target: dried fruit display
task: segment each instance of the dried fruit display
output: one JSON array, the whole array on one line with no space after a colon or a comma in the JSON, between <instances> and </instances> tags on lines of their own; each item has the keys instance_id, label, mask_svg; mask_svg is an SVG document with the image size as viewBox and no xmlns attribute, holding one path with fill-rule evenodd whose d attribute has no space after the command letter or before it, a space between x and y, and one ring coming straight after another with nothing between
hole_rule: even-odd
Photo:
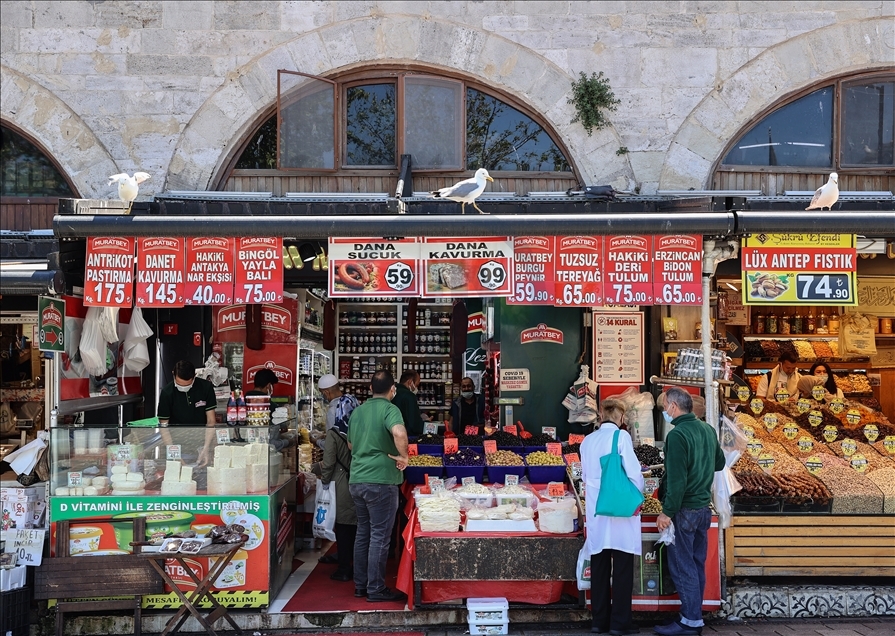
<instances>
[{"instance_id":1,"label":"dried fruit display","mask_svg":"<svg viewBox=\"0 0 895 636\"><path fill-rule=\"evenodd\" d=\"M775 359L780 356L780 347L777 340L762 340L760 342L762 350L762 357L766 358Z\"/></svg>"},{"instance_id":2,"label":"dried fruit display","mask_svg":"<svg viewBox=\"0 0 895 636\"><path fill-rule=\"evenodd\" d=\"M833 357L833 352L830 345L827 341L812 341L812 345L814 349L816 357L822 359L829 359Z\"/></svg>"},{"instance_id":3,"label":"dried fruit display","mask_svg":"<svg viewBox=\"0 0 895 636\"><path fill-rule=\"evenodd\" d=\"M793 343L799 358L803 362L812 362L816 360L816 355L813 347L810 342L803 340L794 340Z\"/></svg>"},{"instance_id":4,"label":"dried fruit display","mask_svg":"<svg viewBox=\"0 0 895 636\"><path fill-rule=\"evenodd\" d=\"M745 356L750 359L761 359L764 355L761 341L753 340L746 340L744 343L744 348Z\"/></svg>"},{"instance_id":5,"label":"dried fruit display","mask_svg":"<svg viewBox=\"0 0 895 636\"><path fill-rule=\"evenodd\" d=\"M732 467L732 471L743 488L740 492L742 495L759 497L778 496L781 490L779 483L772 477L768 475L750 458L742 455Z\"/></svg>"},{"instance_id":6,"label":"dried fruit display","mask_svg":"<svg viewBox=\"0 0 895 636\"><path fill-rule=\"evenodd\" d=\"M830 501L831 494L824 484L808 472L804 465L787 452L782 445L771 442L765 446L763 452L773 457L774 462L770 469L771 474L780 485L782 495L787 503L798 504L810 502L825 504Z\"/></svg>"},{"instance_id":7,"label":"dried fruit display","mask_svg":"<svg viewBox=\"0 0 895 636\"><path fill-rule=\"evenodd\" d=\"M817 476L830 491L833 497L832 502L832 514L880 514L883 510L883 494L873 481L848 466L834 465L830 464L818 471Z\"/></svg>"},{"instance_id":8,"label":"dried fruit display","mask_svg":"<svg viewBox=\"0 0 895 636\"><path fill-rule=\"evenodd\" d=\"M865 375L857 374L849 374L848 379L851 385L852 390L849 392L858 393L872 393L872 389L869 380ZM845 392L844 388L842 392Z\"/></svg>"}]
</instances>

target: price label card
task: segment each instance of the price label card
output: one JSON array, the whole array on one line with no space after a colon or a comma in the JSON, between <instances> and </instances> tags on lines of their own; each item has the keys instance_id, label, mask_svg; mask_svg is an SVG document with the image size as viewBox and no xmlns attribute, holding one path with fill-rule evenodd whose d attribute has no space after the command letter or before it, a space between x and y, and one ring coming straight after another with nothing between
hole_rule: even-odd
<instances>
[{"instance_id":1,"label":"price label card","mask_svg":"<svg viewBox=\"0 0 895 636\"><path fill-rule=\"evenodd\" d=\"M811 453L813 450L814 442L813 438L804 435L798 438L797 445L798 448L801 453Z\"/></svg>"},{"instance_id":2,"label":"price label card","mask_svg":"<svg viewBox=\"0 0 895 636\"><path fill-rule=\"evenodd\" d=\"M603 236L563 236L557 237L555 249L555 284L554 293L556 306L573 307L588 307L603 304Z\"/></svg>"},{"instance_id":3,"label":"price label card","mask_svg":"<svg viewBox=\"0 0 895 636\"><path fill-rule=\"evenodd\" d=\"M186 238L186 276L183 293L185 305L199 306L232 304L234 295L235 273L235 249L236 239L219 237Z\"/></svg>"},{"instance_id":4,"label":"price label card","mask_svg":"<svg viewBox=\"0 0 895 636\"><path fill-rule=\"evenodd\" d=\"M863 428L863 432L868 443L874 443L877 439L879 435L879 430L877 424L868 424Z\"/></svg>"},{"instance_id":5,"label":"price label card","mask_svg":"<svg viewBox=\"0 0 895 636\"><path fill-rule=\"evenodd\" d=\"M823 463L822 459L818 456L812 456L807 459L805 464L807 469L811 474L816 475L823 467Z\"/></svg>"},{"instance_id":6,"label":"price label card","mask_svg":"<svg viewBox=\"0 0 895 636\"><path fill-rule=\"evenodd\" d=\"M483 445L484 443L484 450L485 454L492 454L497 452L497 442L494 440L484 440Z\"/></svg>"},{"instance_id":7,"label":"price label card","mask_svg":"<svg viewBox=\"0 0 895 636\"><path fill-rule=\"evenodd\" d=\"M476 482L475 478L470 476L471 477L462 477L461 482L462 486L472 485L476 483Z\"/></svg>"},{"instance_id":8,"label":"price label card","mask_svg":"<svg viewBox=\"0 0 895 636\"><path fill-rule=\"evenodd\" d=\"M269 443L269 431L266 429L262 429L258 431L258 442L264 444Z\"/></svg>"},{"instance_id":9,"label":"price label card","mask_svg":"<svg viewBox=\"0 0 895 636\"><path fill-rule=\"evenodd\" d=\"M800 414L804 414L810 410L812 404L810 400L806 398L800 398L797 402L797 409Z\"/></svg>"},{"instance_id":10,"label":"price label card","mask_svg":"<svg viewBox=\"0 0 895 636\"><path fill-rule=\"evenodd\" d=\"M653 305L653 236L620 235L622 236L606 236L603 267L604 277L604 303L614 305Z\"/></svg>"},{"instance_id":11,"label":"price label card","mask_svg":"<svg viewBox=\"0 0 895 636\"><path fill-rule=\"evenodd\" d=\"M565 455L566 460L568 464L579 463L581 462L580 458L578 453L570 453Z\"/></svg>"},{"instance_id":12,"label":"price label card","mask_svg":"<svg viewBox=\"0 0 895 636\"><path fill-rule=\"evenodd\" d=\"M846 414L846 419L848 423L852 425L856 425L860 423L861 419L861 413L856 409L849 409Z\"/></svg>"},{"instance_id":13,"label":"price label card","mask_svg":"<svg viewBox=\"0 0 895 636\"><path fill-rule=\"evenodd\" d=\"M245 429L247 436L247 440L250 444L258 441L260 437L259 434L260 432L257 428L249 427Z\"/></svg>"},{"instance_id":14,"label":"price label card","mask_svg":"<svg viewBox=\"0 0 895 636\"><path fill-rule=\"evenodd\" d=\"M418 456L418 445L414 443L412 444L408 444L408 456Z\"/></svg>"},{"instance_id":15,"label":"price label card","mask_svg":"<svg viewBox=\"0 0 895 636\"><path fill-rule=\"evenodd\" d=\"M513 241L509 236L495 237L439 238L425 237L422 246L422 261L423 297L466 297L511 296L512 290Z\"/></svg>"},{"instance_id":16,"label":"price label card","mask_svg":"<svg viewBox=\"0 0 895 636\"><path fill-rule=\"evenodd\" d=\"M553 497L564 497L566 493L566 489L564 483L560 482L549 482L547 489L548 496Z\"/></svg>"},{"instance_id":17,"label":"price label card","mask_svg":"<svg viewBox=\"0 0 895 636\"><path fill-rule=\"evenodd\" d=\"M166 445L166 459L169 461L176 461L181 459L181 445Z\"/></svg>"},{"instance_id":18,"label":"price label card","mask_svg":"<svg viewBox=\"0 0 895 636\"><path fill-rule=\"evenodd\" d=\"M554 427L542 427L542 433L546 435L547 435L553 439L557 439L556 432L556 428Z\"/></svg>"},{"instance_id":19,"label":"price label card","mask_svg":"<svg viewBox=\"0 0 895 636\"><path fill-rule=\"evenodd\" d=\"M516 425L507 425L503 427L504 432L514 435L518 435L518 430Z\"/></svg>"},{"instance_id":20,"label":"price label card","mask_svg":"<svg viewBox=\"0 0 895 636\"><path fill-rule=\"evenodd\" d=\"M768 413L763 416L763 422L767 430L772 431L778 424L778 418L777 414L773 413Z\"/></svg>"},{"instance_id":21,"label":"price label card","mask_svg":"<svg viewBox=\"0 0 895 636\"><path fill-rule=\"evenodd\" d=\"M42 529L16 529L15 534L12 540L12 552L17 553L17 561L19 565L36 566L41 565L46 530Z\"/></svg>"},{"instance_id":22,"label":"price label card","mask_svg":"<svg viewBox=\"0 0 895 636\"><path fill-rule=\"evenodd\" d=\"M384 240L380 238L330 238L328 248L329 270L329 297L396 296L420 296L419 260L421 247L416 238L405 238Z\"/></svg>"},{"instance_id":23,"label":"price label card","mask_svg":"<svg viewBox=\"0 0 895 636\"><path fill-rule=\"evenodd\" d=\"M568 438L569 444L579 444L583 442L585 438L585 435L577 434L570 434Z\"/></svg>"},{"instance_id":24,"label":"price label card","mask_svg":"<svg viewBox=\"0 0 895 636\"><path fill-rule=\"evenodd\" d=\"M823 421L823 415L821 411L815 410L811 410L808 415L808 420L811 427L816 427L820 425Z\"/></svg>"},{"instance_id":25,"label":"price label card","mask_svg":"<svg viewBox=\"0 0 895 636\"><path fill-rule=\"evenodd\" d=\"M184 239L179 237L142 237L137 240L137 271L136 304L141 307L152 308L183 307L185 303L184 294Z\"/></svg>"},{"instance_id":26,"label":"price label card","mask_svg":"<svg viewBox=\"0 0 895 636\"><path fill-rule=\"evenodd\" d=\"M836 426L830 425L826 425L823 430L822 434L825 441L831 443L835 441L838 437L838 430Z\"/></svg>"},{"instance_id":27,"label":"price label card","mask_svg":"<svg viewBox=\"0 0 895 636\"><path fill-rule=\"evenodd\" d=\"M883 441L884 448L888 454L895 455L895 436L886 436Z\"/></svg>"},{"instance_id":28,"label":"price label card","mask_svg":"<svg viewBox=\"0 0 895 636\"><path fill-rule=\"evenodd\" d=\"M790 395L789 391L784 387L782 387L777 390L775 394L775 398L777 402L784 402L789 399Z\"/></svg>"},{"instance_id":29,"label":"price label card","mask_svg":"<svg viewBox=\"0 0 895 636\"><path fill-rule=\"evenodd\" d=\"M467 425L464 430L464 434L466 435L473 436L478 435L478 431L479 431L478 427L473 425Z\"/></svg>"},{"instance_id":30,"label":"price label card","mask_svg":"<svg viewBox=\"0 0 895 636\"><path fill-rule=\"evenodd\" d=\"M117 447L116 455L116 459L120 461L129 461L131 458L131 449L130 445L121 445Z\"/></svg>"},{"instance_id":31,"label":"price label card","mask_svg":"<svg viewBox=\"0 0 895 636\"><path fill-rule=\"evenodd\" d=\"M68 487L77 487L82 485L83 481L81 472L68 472Z\"/></svg>"},{"instance_id":32,"label":"price label card","mask_svg":"<svg viewBox=\"0 0 895 636\"><path fill-rule=\"evenodd\" d=\"M525 236L514 238L513 295L507 298L507 305L537 305L542 304L553 305L555 301L555 285L554 268L555 236Z\"/></svg>"},{"instance_id":33,"label":"price label card","mask_svg":"<svg viewBox=\"0 0 895 636\"><path fill-rule=\"evenodd\" d=\"M216 429L216 437L218 444L227 444L231 441L229 429Z\"/></svg>"},{"instance_id":34,"label":"price label card","mask_svg":"<svg viewBox=\"0 0 895 636\"><path fill-rule=\"evenodd\" d=\"M519 481L519 475L506 474L505 479L504 486L513 486L518 485Z\"/></svg>"},{"instance_id":35,"label":"price label card","mask_svg":"<svg viewBox=\"0 0 895 636\"><path fill-rule=\"evenodd\" d=\"M84 286L84 306L104 306L129 308L133 306L134 269L135 261L135 239L131 237L93 237L87 239L87 247Z\"/></svg>"},{"instance_id":36,"label":"price label card","mask_svg":"<svg viewBox=\"0 0 895 636\"><path fill-rule=\"evenodd\" d=\"M760 414L764 408L764 404L763 400L759 398L756 398L750 401L750 408L755 415Z\"/></svg>"},{"instance_id":37,"label":"price label card","mask_svg":"<svg viewBox=\"0 0 895 636\"><path fill-rule=\"evenodd\" d=\"M444 492L445 488L443 479L434 477L429 479L429 486L433 495L438 492Z\"/></svg>"},{"instance_id":38,"label":"price label card","mask_svg":"<svg viewBox=\"0 0 895 636\"><path fill-rule=\"evenodd\" d=\"M748 441L747 447L749 454L753 457L758 457L761 453L763 449L763 445L761 441L756 439Z\"/></svg>"},{"instance_id":39,"label":"price label card","mask_svg":"<svg viewBox=\"0 0 895 636\"><path fill-rule=\"evenodd\" d=\"M246 237L236 239L235 280L234 303L241 304L281 303L283 299L284 278L283 261L283 246L282 237Z\"/></svg>"},{"instance_id":40,"label":"price label card","mask_svg":"<svg viewBox=\"0 0 895 636\"><path fill-rule=\"evenodd\" d=\"M841 449L843 453L846 457L849 457L857 452L858 448L857 444L854 440L848 439L844 439L841 444Z\"/></svg>"},{"instance_id":41,"label":"price label card","mask_svg":"<svg viewBox=\"0 0 895 636\"><path fill-rule=\"evenodd\" d=\"M444 438L444 454L453 454L458 452L459 448L458 439L456 438Z\"/></svg>"},{"instance_id":42,"label":"price label card","mask_svg":"<svg viewBox=\"0 0 895 636\"><path fill-rule=\"evenodd\" d=\"M558 456L562 456L562 445L559 443L548 443L546 446L547 452L552 455Z\"/></svg>"},{"instance_id":43,"label":"price label card","mask_svg":"<svg viewBox=\"0 0 895 636\"><path fill-rule=\"evenodd\" d=\"M438 426L437 422L425 422L424 425L424 434L429 434L433 435L437 434Z\"/></svg>"},{"instance_id":44,"label":"price label card","mask_svg":"<svg viewBox=\"0 0 895 636\"><path fill-rule=\"evenodd\" d=\"M583 471L581 461L578 462L574 462L570 464L570 471L574 479L582 479Z\"/></svg>"},{"instance_id":45,"label":"price label card","mask_svg":"<svg viewBox=\"0 0 895 636\"><path fill-rule=\"evenodd\" d=\"M652 258L653 268L653 293L656 304L669 305L700 305L702 301L701 272L703 253L703 235L662 235L653 237L655 244L655 251ZM746 397L739 400L745 402L748 398L748 388L746 388Z\"/></svg>"},{"instance_id":46,"label":"price label card","mask_svg":"<svg viewBox=\"0 0 895 636\"><path fill-rule=\"evenodd\" d=\"M821 401L824 399L826 392L824 385L815 385L811 391L812 398L816 401Z\"/></svg>"},{"instance_id":47,"label":"price label card","mask_svg":"<svg viewBox=\"0 0 895 636\"><path fill-rule=\"evenodd\" d=\"M863 454L858 453L851 456L850 460L850 464L858 473L863 473L867 470L868 466L868 462L866 458Z\"/></svg>"}]
</instances>

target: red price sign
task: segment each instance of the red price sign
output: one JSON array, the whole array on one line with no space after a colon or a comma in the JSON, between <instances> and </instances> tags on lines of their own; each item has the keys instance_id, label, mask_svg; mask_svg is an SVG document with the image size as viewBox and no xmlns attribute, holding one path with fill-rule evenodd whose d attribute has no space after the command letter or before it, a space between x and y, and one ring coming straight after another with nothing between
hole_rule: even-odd
<instances>
[{"instance_id":1,"label":"red price sign","mask_svg":"<svg viewBox=\"0 0 895 636\"><path fill-rule=\"evenodd\" d=\"M497 452L497 442L494 440L484 440L483 445L484 443L484 450L485 454L492 454Z\"/></svg>"},{"instance_id":2,"label":"red price sign","mask_svg":"<svg viewBox=\"0 0 895 636\"><path fill-rule=\"evenodd\" d=\"M419 266L420 245L415 238L395 239L386 241L381 238L330 238L328 247L329 269L329 297L398 296L420 296Z\"/></svg>"},{"instance_id":3,"label":"red price sign","mask_svg":"<svg viewBox=\"0 0 895 636\"><path fill-rule=\"evenodd\" d=\"M177 237L154 237L152 238L139 238L137 244L137 279L136 302L137 306L150 308L179 307L184 306L184 239Z\"/></svg>"},{"instance_id":4,"label":"red price sign","mask_svg":"<svg viewBox=\"0 0 895 636\"><path fill-rule=\"evenodd\" d=\"M415 444L408 444L408 456L417 456L418 454L418 445L414 443Z\"/></svg>"},{"instance_id":5,"label":"red price sign","mask_svg":"<svg viewBox=\"0 0 895 636\"><path fill-rule=\"evenodd\" d=\"M473 435L478 435L478 427L473 425L467 425L464 430L464 434L466 435L475 436Z\"/></svg>"},{"instance_id":6,"label":"red price sign","mask_svg":"<svg viewBox=\"0 0 895 636\"><path fill-rule=\"evenodd\" d=\"M653 298L652 267L651 263L653 256L653 241L651 236L624 235L606 237L603 268L605 274L604 299L607 304L620 305L637 305L652 304Z\"/></svg>"},{"instance_id":7,"label":"red price sign","mask_svg":"<svg viewBox=\"0 0 895 636\"><path fill-rule=\"evenodd\" d=\"M654 237L653 280L653 294L655 303L665 305L702 305L701 271L703 252L703 235L666 235Z\"/></svg>"},{"instance_id":8,"label":"red price sign","mask_svg":"<svg viewBox=\"0 0 895 636\"><path fill-rule=\"evenodd\" d=\"M453 454L458 452L459 448L458 438L444 438L444 454Z\"/></svg>"},{"instance_id":9,"label":"red price sign","mask_svg":"<svg viewBox=\"0 0 895 636\"><path fill-rule=\"evenodd\" d=\"M555 249L555 306L585 307L603 304L603 236L566 236L557 238Z\"/></svg>"},{"instance_id":10,"label":"red price sign","mask_svg":"<svg viewBox=\"0 0 895 636\"><path fill-rule=\"evenodd\" d=\"M503 427L504 432L509 433L513 435L517 435L518 433L517 426L515 425L507 425Z\"/></svg>"},{"instance_id":11,"label":"red price sign","mask_svg":"<svg viewBox=\"0 0 895 636\"><path fill-rule=\"evenodd\" d=\"M564 497L566 492L565 485L560 482L549 482L547 490L548 496L553 497Z\"/></svg>"},{"instance_id":12,"label":"red price sign","mask_svg":"<svg viewBox=\"0 0 895 636\"><path fill-rule=\"evenodd\" d=\"M580 463L580 458L578 453L570 453L565 455L566 460L569 465L576 463Z\"/></svg>"},{"instance_id":13,"label":"red price sign","mask_svg":"<svg viewBox=\"0 0 895 636\"><path fill-rule=\"evenodd\" d=\"M547 443L546 446L547 453L557 456L562 456L562 445L559 443Z\"/></svg>"},{"instance_id":14,"label":"red price sign","mask_svg":"<svg viewBox=\"0 0 895 636\"><path fill-rule=\"evenodd\" d=\"M513 295L507 298L507 304L539 305L540 304L553 305L555 298L554 259L555 236L527 236L514 238Z\"/></svg>"},{"instance_id":15,"label":"red price sign","mask_svg":"<svg viewBox=\"0 0 895 636\"><path fill-rule=\"evenodd\" d=\"M570 434L568 438L569 444L579 444L583 442L586 436L579 434Z\"/></svg>"},{"instance_id":16,"label":"red price sign","mask_svg":"<svg viewBox=\"0 0 895 636\"><path fill-rule=\"evenodd\" d=\"M235 267L235 304L259 304L267 302L282 302L284 285L282 237L248 237L237 239Z\"/></svg>"},{"instance_id":17,"label":"red price sign","mask_svg":"<svg viewBox=\"0 0 895 636\"><path fill-rule=\"evenodd\" d=\"M186 305L224 305L233 303L235 275L234 255L235 251L235 239L214 237L187 238L186 249L186 278L184 286L184 301Z\"/></svg>"},{"instance_id":18,"label":"red price sign","mask_svg":"<svg viewBox=\"0 0 895 636\"><path fill-rule=\"evenodd\" d=\"M135 257L135 239L131 237L94 237L87 240L84 295L84 306L132 307Z\"/></svg>"},{"instance_id":19,"label":"red price sign","mask_svg":"<svg viewBox=\"0 0 895 636\"><path fill-rule=\"evenodd\" d=\"M423 289L423 297L510 296L512 291L513 241L508 237L474 237L464 239L426 238L422 248L422 265L425 282Z\"/></svg>"}]
</instances>

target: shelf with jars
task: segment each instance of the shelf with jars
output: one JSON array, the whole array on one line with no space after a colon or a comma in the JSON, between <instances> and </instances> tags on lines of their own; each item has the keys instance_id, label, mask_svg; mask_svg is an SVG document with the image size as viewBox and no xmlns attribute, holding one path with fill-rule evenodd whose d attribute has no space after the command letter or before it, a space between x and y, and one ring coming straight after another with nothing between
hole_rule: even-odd
<instances>
[{"instance_id":1,"label":"shelf with jars","mask_svg":"<svg viewBox=\"0 0 895 636\"><path fill-rule=\"evenodd\" d=\"M792 307L783 306L774 308L758 307L753 310L748 332L743 335L764 336L838 336L841 319L841 308L835 307Z\"/></svg>"}]
</instances>

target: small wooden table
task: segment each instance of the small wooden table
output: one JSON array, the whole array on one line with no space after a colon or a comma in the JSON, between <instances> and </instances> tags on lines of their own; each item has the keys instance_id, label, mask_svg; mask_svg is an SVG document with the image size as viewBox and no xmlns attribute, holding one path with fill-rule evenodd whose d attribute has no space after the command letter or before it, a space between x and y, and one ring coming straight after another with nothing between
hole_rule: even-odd
<instances>
[{"instance_id":1,"label":"small wooden table","mask_svg":"<svg viewBox=\"0 0 895 636\"><path fill-rule=\"evenodd\" d=\"M181 600L182 605L174 616L167 623L162 635L176 634L191 613L210 636L218 636L212 625L222 618L226 619L238 634L244 633L229 614L228 609L217 602L210 590L213 584L245 542L238 543L224 544L212 544L203 548L197 553L184 554L180 553L137 552L136 556L148 559L153 567ZM191 578L196 585L195 590L183 592L165 570L165 561L169 559L175 560ZM215 562L207 571L202 581L197 577L186 561L190 557L216 557ZM213 609L203 616L199 606L206 599Z\"/></svg>"}]
</instances>

